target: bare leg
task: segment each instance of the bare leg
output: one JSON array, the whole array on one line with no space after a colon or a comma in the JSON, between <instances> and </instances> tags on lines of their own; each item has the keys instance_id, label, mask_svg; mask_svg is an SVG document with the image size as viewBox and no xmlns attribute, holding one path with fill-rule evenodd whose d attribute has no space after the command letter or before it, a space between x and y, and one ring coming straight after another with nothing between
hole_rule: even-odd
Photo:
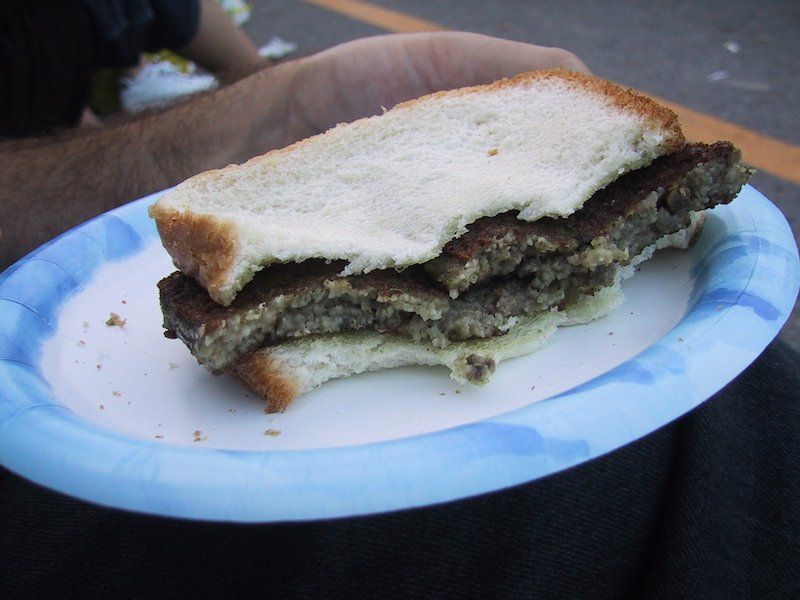
<instances>
[{"instance_id":1,"label":"bare leg","mask_svg":"<svg viewBox=\"0 0 800 600\"><path fill-rule=\"evenodd\" d=\"M197 33L190 43L176 51L181 55L197 63L215 74L222 75L252 70L263 63L256 47L244 32L240 30L215 0L200 0L200 23Z\"/></svg>"},{"instance_id":2,"label":"bare leg","mask_svg":"<svg viewBox=\"0 0 800 600\"><path fill-rule=\"evenodd\" d=\"M97 127L101 127L103 123L95 114L90 108L86 108L83 112L80 120L79 127L87 127L92 128Z\"/></svg>"}]
</instances>

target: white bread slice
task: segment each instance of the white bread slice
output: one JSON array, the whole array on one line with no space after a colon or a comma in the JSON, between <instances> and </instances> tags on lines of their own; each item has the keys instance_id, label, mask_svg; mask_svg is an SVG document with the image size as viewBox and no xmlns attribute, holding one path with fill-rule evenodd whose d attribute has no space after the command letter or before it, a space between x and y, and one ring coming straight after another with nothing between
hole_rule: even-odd
<instances>
[{"instance_id":1,"label":"white bread slice","mask_svg":"<svg viewBox=\"0 0 800 600\"><path fill-rule=\"evenodd\" d=\"M467 357L472 355L491 360L496 365L504 360L532 353L544 345L559 326L587 323L608 314L618 307L624 299L621 283L634 274L637 266L652 257L656 250L667 248L687 249L698 239L705 221L705 213L693 213L690 226L678 232L661 238L619 269L615 285L602 289L592 296L585 296L568 306L564 311L552 310L517 320L503 336L451 344L443 349L435 349L398 336L371 331L313 336L257 350L231 368L230 373L267 402L269 412L282 412L296 397L317 387L327 381L360 373L410 365L444 366L450 369L450 377L461 383L486 383L488 378L478 382L469 378Z\"/></svg>"},{"instance_id":2,"label":"white bread slice","mask_svg":"<svg viewBox=\"0 0 800 600\"><path fill-rule=\"evenodd\" d=\"M488 85L437 93L398 105L384 114L337 126L327 132L238 165L198 175L180 184L150 208L163 242L180 270L196 279L219 304L228 305L256 271L273 262L299 262L312 258L349 260L343 275L421 263L436 257L447 242L465 232L465 226L481 217L519 209L521 219L534 220L544 215L567 216L579 208L596 191L625 172L647 165L656 157L677 149L684 141L674 114L641 95L594 77L560 70L527 73Z\"/></svg>"}]
</instances>

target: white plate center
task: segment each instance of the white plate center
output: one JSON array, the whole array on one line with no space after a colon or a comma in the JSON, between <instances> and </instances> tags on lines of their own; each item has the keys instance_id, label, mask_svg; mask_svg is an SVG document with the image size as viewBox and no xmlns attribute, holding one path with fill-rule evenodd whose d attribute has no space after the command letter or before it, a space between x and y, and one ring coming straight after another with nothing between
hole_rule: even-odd
<instances>
[{"instance_id":1,"label":"white plate center","mask_svg":"<svg viewBox=\"0 0 800 600\"><path fill-rule=\"evenodd\" d=\"M593 323L560 329L545 347L535 354L501 363L488 387L457 386L444 368L400 368L327 383L295 401L284 414L265 415L264 403L227 376L215 377L198 365L182 342L164 338L156 283L174 269L168 256L156 241L136 256L101 268L92 281L62 306L57 334L44 345L42 368L59 401L85 419L101 427L136 438L158 440L166 444L244 450L310 449L368 443L417 435L468 423L519 408L567 390L620 364L661 339L683 316L691 290L690 261L685 252L661 251L625 284L626 301L614 313ZM112 312L125 322L123 327L106 325Z\"/></svg>"}]
</instances>

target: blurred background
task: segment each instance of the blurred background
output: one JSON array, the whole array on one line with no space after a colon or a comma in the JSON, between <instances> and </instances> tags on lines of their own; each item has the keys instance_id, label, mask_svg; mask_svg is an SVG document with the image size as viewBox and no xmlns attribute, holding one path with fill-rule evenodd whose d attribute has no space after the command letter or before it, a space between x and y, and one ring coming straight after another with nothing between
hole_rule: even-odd
<instances>
[{"instance_id":1,"label":"blurred background","mask_svg":"<svg viewBox=\"0 0 800 600\"><path fill-rule=\"evenodd\" d=\"M384 33L442 29L465 30L543 45L565 47L578 55L595 74L640 90L667 102L679 115L688 138L698 141L729 139L744 150L745 160L759 169L751 183L782 209L793 228L797 240L800 236L800 114L800 2L751 0L729 1L714 0L647 3L619 0L561 0L557 1L503 0L495 2L480 0L373 0L366 2L351 0L251 0L249 18L241 25L259 47L276 36L297 46L294 56L308 54L354 38ZM800 350L800 320L797 309L781 335Z\"/></svg>"}]
</instances>

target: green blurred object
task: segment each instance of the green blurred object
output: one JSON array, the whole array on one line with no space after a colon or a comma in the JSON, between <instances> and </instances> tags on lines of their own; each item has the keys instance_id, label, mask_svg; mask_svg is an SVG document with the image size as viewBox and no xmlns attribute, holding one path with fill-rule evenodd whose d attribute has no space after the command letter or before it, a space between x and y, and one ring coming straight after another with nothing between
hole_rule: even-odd
<instances>
[{"instance_id":1,"label":"green blurred object","mask_svg":"<svg viewBox=\"0 0 800 600\"><path fill-rule=\"evenodd\" d=\"M193 62L185 58L170 50L163 49L153 53L144 53L143 56L146 61L152 63L165 62L169 62L176 66L181 73L190 74L195 72L197 67Z\"/></svg>"},{"instance_id":2,"label":"green blurred object","mask_svg":"<svg viewBox=\"0 0 800 600\"><path fill-rule=\"evenodd\" d=\"M98 117L104 117L119 111L121 107L119 95L119 81L125 69L120 68L113 68L103 67L95 70L92 76L90 95L90 108Z\"/></svg>"}]
</instances>

